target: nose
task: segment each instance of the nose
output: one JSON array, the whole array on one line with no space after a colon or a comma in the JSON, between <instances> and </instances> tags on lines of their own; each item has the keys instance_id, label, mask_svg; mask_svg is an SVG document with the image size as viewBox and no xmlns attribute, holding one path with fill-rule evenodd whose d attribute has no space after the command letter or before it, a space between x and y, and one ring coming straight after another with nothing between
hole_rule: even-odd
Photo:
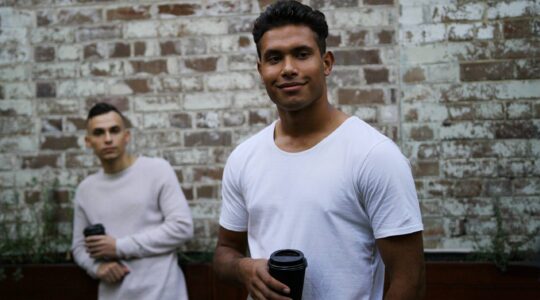
<instances>
[{"instance_id":1,"label":"nose","mask_svg":"<svg viewBox=\"0 0 540 300\"><path fill-rule=\"evenodd\" d=\"M110 133L111 132L106 131L105 134L105 142L108 143L112 142L112 137Z\"/></svg>"},{"instance_id":2,"label":"nose","mask_svg":"<svg viewBox=\"0 0 540 300\"><path fill-rule=\"evenodd\" d=\"M292 77L296 76L298 72L293 58L289 56L285 56L283 66L281 74L284 77Z\"/></svg>"}]
</instances>

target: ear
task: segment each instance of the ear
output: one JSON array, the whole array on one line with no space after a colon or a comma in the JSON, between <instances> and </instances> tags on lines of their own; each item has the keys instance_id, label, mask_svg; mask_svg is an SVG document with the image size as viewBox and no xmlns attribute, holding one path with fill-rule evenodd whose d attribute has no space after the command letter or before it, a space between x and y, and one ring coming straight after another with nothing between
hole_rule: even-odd
<instances>
[{"instance_id":1,"label":"ear","mask_svg":"<svg viewBox=\"0 0 540 300\"><path fill-rule=\"evenodd\" d=\"M90 141L90 138L87 134L84 139L85 139L85 144L87 148L92 148Z\"/></svg>"},{"instance_id":2,"label":"ear","mask_svg":"<svg viewBox=\"0 0 540 300\"><path fill-rule=\"evenodd\" d=\"M126 143L128 143L130 141L131 137L131 131L129 129L125 129L125 134L124 138Z\"/></svg>"},{"instance_id":3,"label":"ear","mask_svg":"<svg viewBox=\"0 0 540 300\"><path fill-rule=\"evenodd\" d=\"M324 72L325 76L329 76L331 73L335 60L333 53L330 51L328 51L323 55L322 60L323 58Z\"/></svg>"},{"instance_id":4,"label":"ear","mask_svg":"<svg viewBox=\"0 0 540 300\"><path fill-rule=\"evenodd\" d=\"M259 73L260 76L261 74L261 63L260 59L257 59L257 69Z\"/></svg>"}]
</instances>

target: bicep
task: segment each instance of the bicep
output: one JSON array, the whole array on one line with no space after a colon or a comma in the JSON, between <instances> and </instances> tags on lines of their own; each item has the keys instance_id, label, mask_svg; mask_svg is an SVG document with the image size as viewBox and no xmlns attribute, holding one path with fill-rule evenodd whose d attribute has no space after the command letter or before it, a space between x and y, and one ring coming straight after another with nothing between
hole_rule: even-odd
<instances>
[{"instance_id":1,"label":"bicep","mask_svg":"<svg viewBox=\"0 0 540 300\"><path fill-rule=\"evenodd\" d=\"M399 272L423 268L424 263L423 252L423 243L422 232L418 231L410 234L386 237L386 238L377 239L376 243L386 268L389 272Z\"/></svg>"},{"instance_id":2,"label":"bicep","mask_svg":"<svg viewBox=\"0 0 540 300\"><path fill-rule=\"evenodd\" d=\"M227 248L235 250L241 254L245 254L247 249L247 232L243 232L233 231L226 229L220 225L218 236L217 248Z\"/></svg>"}]
</instances>

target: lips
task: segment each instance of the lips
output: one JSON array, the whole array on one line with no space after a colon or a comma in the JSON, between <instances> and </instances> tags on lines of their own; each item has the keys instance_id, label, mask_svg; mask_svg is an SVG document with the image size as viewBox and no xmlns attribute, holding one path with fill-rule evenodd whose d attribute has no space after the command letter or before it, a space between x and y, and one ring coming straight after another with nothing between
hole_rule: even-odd
<instances>
[{"instance_id":1,"label":"lips","mask_svg":"<svg viewBox=\"0 0 540 300\"><path fill-rule=\"evenodd\" d=\"M284 82L286 83L277 84L276 86L280 89L284 91L296 91L306 84L305 82Z\"/></svg>"}]
</instances>

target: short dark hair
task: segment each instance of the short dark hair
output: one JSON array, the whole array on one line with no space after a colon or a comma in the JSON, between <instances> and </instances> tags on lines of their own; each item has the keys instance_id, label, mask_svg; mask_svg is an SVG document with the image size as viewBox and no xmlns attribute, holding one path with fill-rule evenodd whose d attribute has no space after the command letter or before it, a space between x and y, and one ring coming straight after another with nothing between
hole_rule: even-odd
<instances>
[{"instance_id":1,"label":"short dark hair","mask_svg":"<svg viewBox=\"0 0 540 300\"><path fill-rule=\"evenodd\" d=\"M252 32L255 44L256 44L258 56L261 57L259 42L263 35L269 30L287 25L307 25L316 35L316 39L319 50L322 56L326 51L326 39L328 35L328 26L325 17L323 13L299 2L290 0L288 1L279 1L267 7L265 11L255 20L254 26Z\"/></svg>"},{"instance_id":2,"label":"short dark hair","mask_svg":"<svg viewBox=\"0 0 540 300\"><path fill-rule=\"evenodd\" d=\"M125 116L113 105L105 102L98 102L90 109L86 120L86 124L92 118L112 111L118 114L122 119L124 123L125 127L129 127L129 122Z\"/></svg>"}]
</instances>

